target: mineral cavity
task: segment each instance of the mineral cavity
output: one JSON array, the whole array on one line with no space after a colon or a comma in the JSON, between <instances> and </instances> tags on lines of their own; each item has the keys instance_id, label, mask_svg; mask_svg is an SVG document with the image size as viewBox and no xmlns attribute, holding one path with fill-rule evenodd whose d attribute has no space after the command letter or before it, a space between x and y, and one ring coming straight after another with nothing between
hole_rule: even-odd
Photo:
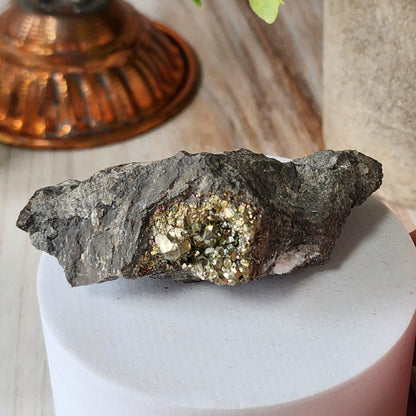
<instances>
[{"instance_id":1,"label":"mineral cavity","mask_svg":"<svg viewBox=\"0 0 416 416\"><path fill-rule=\"evenodd\" d=\"M151 217L151 225L149 235L149 249L134 272L138 277L158 270L162 265L167 270L174 270L176 265L200 280L206 280L220 284L227 284L231 285L250 280L253 266L252 247L255 243L256 232L260 224L260 216L257 209L242 201L232 201L225 192L223 195L209 194L204 196L197 194L192 202L179 201L157 210Z\"/></svg>"}]
</instances>

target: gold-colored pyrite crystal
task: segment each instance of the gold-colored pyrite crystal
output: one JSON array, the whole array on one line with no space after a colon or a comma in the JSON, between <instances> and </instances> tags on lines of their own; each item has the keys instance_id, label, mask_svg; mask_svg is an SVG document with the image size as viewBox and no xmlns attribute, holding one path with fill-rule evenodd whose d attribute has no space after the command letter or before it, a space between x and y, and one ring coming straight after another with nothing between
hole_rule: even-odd
<instances>
[{"instance_id":1,"label":"gold-colored pyrite crystal","mask_svg":"<svg viewBox=\"0 0 416 416\"><path fill-rule=\"evenodd\" d=\"M204 196L196 195L193 202L185 202L181 201L173 203L162 210L156 210L151 220L152 225L149 234L151 251L146 253L135 273L142 276L144 270L148 273L156 271L163 264L166 270L171 270L178 266L184 271L196 276L200 280L206 280L220 285L225 284L231 285L250 280L253 267L252 247L255 243L256 231L260 223L260 216L257 209L245 202L236 202L229 199L226 193L220 196L213 194Z\"/></svg>"}]
</instances>

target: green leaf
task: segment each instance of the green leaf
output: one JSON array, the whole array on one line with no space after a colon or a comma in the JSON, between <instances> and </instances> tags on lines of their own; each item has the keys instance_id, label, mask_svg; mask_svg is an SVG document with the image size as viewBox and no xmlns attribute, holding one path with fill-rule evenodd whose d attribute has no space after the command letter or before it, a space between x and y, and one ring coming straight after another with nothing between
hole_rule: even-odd
<instances>
[{"instance_id":1,"label":"green leaf","mask_svg":"<svg viewBox=\"0 0 416 416\"><path fill-rule=\"evenodd\" d=\"M277 17L280 5L284 4L283 0L249 0L249 3L253 11L262 19L266 22L270 24L274 22Z\"/></svg>"},{"instance_id":2,"label":"green leaf","mask_svg":"<svg viewBox=\"0 0 416 416\"><path fill-rule=\"evenodd\" d=\"M202 7L202 3L201 0L193 0L193 1L197 6L201 8Z\"/></svg>"}]
</instances>

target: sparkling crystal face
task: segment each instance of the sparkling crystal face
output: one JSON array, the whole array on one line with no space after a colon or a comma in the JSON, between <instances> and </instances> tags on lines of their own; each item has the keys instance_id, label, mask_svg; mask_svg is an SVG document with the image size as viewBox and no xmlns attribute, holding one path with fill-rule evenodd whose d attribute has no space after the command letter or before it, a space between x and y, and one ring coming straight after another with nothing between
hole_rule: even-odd
<instances>
[{"instance_id":1,"label":"sparkling crystal face","mask_svg":"<svg viewBox=\"0 0 416 416\"><path fill-rule=\"evenodd\" d=\"M220 196L212 194L205 196L196 196L192 202L176 202L155 212L151 220L151 228L149 244L150 249L142 259L140 267L135 273L141 274L145 271L150 272L160 268L161 264L168 270L181 270L190 273L198 279L210 281L220 285L226 284L231 285L241 282L252 280L251 274L253 270L252 248L260 222L261 216L256 208L249 203L234 200L225 194Z\"/></svg>"}]
</instances>

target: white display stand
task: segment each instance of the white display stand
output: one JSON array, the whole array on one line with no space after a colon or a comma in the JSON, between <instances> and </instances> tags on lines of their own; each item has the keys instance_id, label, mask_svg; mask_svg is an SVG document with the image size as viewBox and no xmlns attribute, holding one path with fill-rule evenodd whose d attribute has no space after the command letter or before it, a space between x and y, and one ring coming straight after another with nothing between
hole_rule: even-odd
<instances>
[{"instance_id":1,"label":"white display stand","mask_svg":"<svg viewBox=\"0 0 416 416\"><path fill-rule=\"evenodd\" d=\"M237 415L252 416L405 416L416 327L414 316L416 305L416 253L409 236L392 214L373 197L362 206L355 208L344 229L328 265L303 270L281 277L273 277L233 287L220 287L207 283L183 283L145 278L137 280L119 280L86 287L71 288L56 260L48 255L42 255L38 273L38 292L57 416Z\"/></svg>"}]
</instances>

